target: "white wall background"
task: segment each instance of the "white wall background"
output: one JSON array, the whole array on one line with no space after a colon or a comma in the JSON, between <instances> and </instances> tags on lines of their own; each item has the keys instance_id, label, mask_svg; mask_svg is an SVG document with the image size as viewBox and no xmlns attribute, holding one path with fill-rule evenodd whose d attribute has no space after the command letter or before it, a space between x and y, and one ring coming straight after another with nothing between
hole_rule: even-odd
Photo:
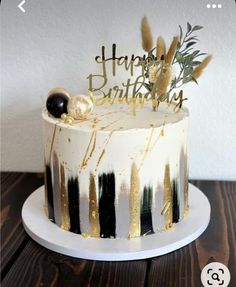
<instances>
[{"instance_id":1,"label":"white wall background","mask_svg":"<svg viewBox=\"0 0 236 287\"><path fill-rule=\"evenodd\" d=\"M234 0L223 1L215 1L223 4L221 9L206 9L206 3L214 3L210 0L145 0L120 1L100 0L26 0L24 7L27 13L23 13L16 7L21 1L3 0L1 5L2 43L2 99L1 103L2 113L2 170L9 171L43 171L43 161L41 124L41 110L45 104L47 93L53 86L63 86L73 94L86 92L88 84L85 76L100 70L93 58L99 54L101 45L105 44L107 48L114 42L118 44L118 53L123 54L134 53L138 54L142 53L139 29L142 16L146 13L152 26L153 34L157 36L161 34L170 42L172 36L178 33L178 24L185 25L187 21L193 24L199 24L205 26L199 35L201 40L199 48L214 55L214 60L199 81L199 86L192 84L184 91L189 98L188 105L191 113L190 128L190 178L213 179L236 179L236 94L235 90L236 82L236 5Z\"/></svg>"}]
</instances>

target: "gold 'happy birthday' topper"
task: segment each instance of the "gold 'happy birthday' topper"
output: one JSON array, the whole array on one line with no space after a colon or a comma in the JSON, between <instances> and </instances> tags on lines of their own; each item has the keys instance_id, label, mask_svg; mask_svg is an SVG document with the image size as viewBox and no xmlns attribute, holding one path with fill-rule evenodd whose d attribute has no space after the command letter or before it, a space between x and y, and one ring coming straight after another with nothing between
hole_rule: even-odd
<instances>
[{"instance_id":1,"label":"gold 'happy birthday' topper","mask_svg":"<svg viewBox=\"0 0 236 287\"><path fill-rule=\"evenodd\" d=\"M175 103L177 110L182 107L183 101L187 100L183 95L183 90L179 89L185 84L192 81L197 82L197 79L201 74L203 70L211 60L211 56L207 56L202 62L195 59L205 54L197 50L193 50L193 47L196 43L197 37L192 35L193 32L203 28L197 25L192 27L188 22L187 27L187 32L183 36L183 31L180 25L180 35L173 38L173 40L167 52L164 39L158 36L156 47L152 48L152 34L148 23L146 17L143 17L141 26L142 40L142 45L144 49L149 54L141 56L136 56L133 54L130 56L117 56L116 44L112 44L112 57L106 57L106 53L105 46L102 47L102 52L101 56L96 56L95 61L102 66L102 74L90 74L87 78L89 81L89 93L95 105L99 105L107 103L112 104L117 100L120 103L132 104L134 115L136 104L142 106L150 100L154 111L159 106L160 102ZM141 73L133 80L129 78L119 86L117 85L110 87L107 91L103 90L108 83L108 65L111 64L112 72L112 76L116 76L117 67L123 66L132 78L134 74L134 69L141 68ZM173 77L173 65L178 66L179 74ZM102 82L97 86L95 86L94 79L98 79ZM94 97L99 94L102 97Z\"/></svg>"}]
</instances>

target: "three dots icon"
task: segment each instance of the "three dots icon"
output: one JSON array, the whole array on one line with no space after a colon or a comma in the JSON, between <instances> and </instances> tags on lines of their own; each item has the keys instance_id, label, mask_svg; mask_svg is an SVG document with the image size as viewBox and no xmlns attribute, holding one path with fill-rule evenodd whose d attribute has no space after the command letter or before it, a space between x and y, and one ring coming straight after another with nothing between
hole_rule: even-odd
<instances>
[{"instance_id":1,"label":"three dots icon","mask_svg":"<svg viewBox=\"0 0 236 287\"><path fill-rule=\"evenodd\" d=\"M218 9L222 8L222 4L207 4L206 6L208 9L213 8L213 9L218 8L220 8Z\"/></svg>"}]
</instances>

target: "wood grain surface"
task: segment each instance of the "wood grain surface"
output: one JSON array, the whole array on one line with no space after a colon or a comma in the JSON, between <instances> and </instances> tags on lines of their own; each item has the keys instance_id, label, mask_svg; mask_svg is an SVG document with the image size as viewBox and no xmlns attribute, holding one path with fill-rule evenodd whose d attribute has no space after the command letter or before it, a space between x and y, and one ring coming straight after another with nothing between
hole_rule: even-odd
<instances>
[{"instance_id":1,"label":"wood grain surface","mask_svg":"<svg viewBox=\"0 0 236 287\"><path fill-rule=\"evenodd\" d=\"M178 250L159 257L144 260L120 262L102 262L72 258L47 250L31 240L24 230L21 221L21 208L27 196L43 183L42 175L27 173L2 173L1 180L1 196L2 200L1 211L1 237L2 241L1 248L1 272L2 286L9 287L27 286L31 287L38 286L107 286L118 286L127 287L131 286L182 287L202 287L200 279L201 270L207 263L217 261L227 265L231 272L231 281L229 286L236 286L236 225L236 182L212 181L193 181L194 184L204 191L211 204L211 220L208 228L196 241Z\"/></svg>"}]
</instances>

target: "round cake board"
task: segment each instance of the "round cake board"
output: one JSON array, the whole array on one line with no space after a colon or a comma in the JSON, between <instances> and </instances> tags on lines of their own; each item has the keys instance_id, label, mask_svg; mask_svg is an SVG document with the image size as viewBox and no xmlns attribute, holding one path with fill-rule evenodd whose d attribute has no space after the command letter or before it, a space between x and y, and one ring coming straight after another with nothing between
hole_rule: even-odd
<instances>
[{"instance_id":1,"label":"round cake board","mask_svg":"<svg viewBox=\"0 0 236 287\"><path fill-rule=\"evenodd\" d=\"M150 235L137 238L128 239L120 238L113 239L95 238L85 238L80 235L67 231L63 230L49 220L46 215L44 209L44 186L42 186L31 194L24 203L22 210L22 217L25 230L37 243L53 251L74 257L93 260L114 261L135 260L159 256L176 250L188 244L193 241L201 235L207 227L210 219L210 204L206 197L198 188L189 183L189 212L187 217L172 228L165 232L160 232Z\"/></svg>"}]
</instances>

